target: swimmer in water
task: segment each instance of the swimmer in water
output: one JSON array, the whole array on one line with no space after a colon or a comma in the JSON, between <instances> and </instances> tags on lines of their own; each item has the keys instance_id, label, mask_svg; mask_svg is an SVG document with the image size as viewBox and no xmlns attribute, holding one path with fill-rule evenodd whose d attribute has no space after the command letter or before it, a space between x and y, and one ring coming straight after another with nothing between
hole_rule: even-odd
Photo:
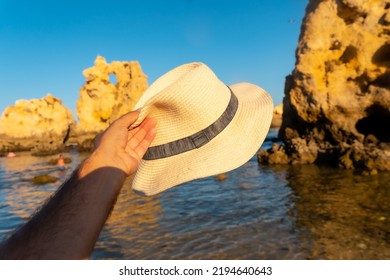
<instances>
[{"instance_id":1,"label":"swimmer in water","mask_svg":"<svg viewBox=\"0 0 390 280\"><path fill-rule=\"evenodd\" d=\"M66 167L63 155L61 154L60 154L58 159L57 162L57 166L61 167L59 168L62 169L66 169Z\"/></svg>"}]
</instances>

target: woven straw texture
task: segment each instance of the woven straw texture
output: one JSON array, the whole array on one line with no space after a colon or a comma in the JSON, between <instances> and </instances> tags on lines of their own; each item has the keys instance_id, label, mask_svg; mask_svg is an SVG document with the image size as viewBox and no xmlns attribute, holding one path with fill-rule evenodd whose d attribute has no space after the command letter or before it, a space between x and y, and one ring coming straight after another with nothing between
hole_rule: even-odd
<instances>
[{"instance_id":1,"label":"woven straw texture","mask_svg":"<svg viewBox=\"0 0 390 280\"><path fill-rule=\"evenodd\" d=\"M270 95L258 86L247 83L240 83L229 86L239 101L237 112L228 126L218 135L205 145L199 148L177 155L155 160L142 160L132 183L133 190L142 195L153 195L185 182L229 171L242 165L246 162L258 151L268 132L273 114L273 103ZM215 75L204 63L192 63L177 67L161 77L152 84L137 103L136 108L141 110L139 117L132 127L137 126L147 115L157 120L157 134L151 146L162 145L191 135L207 127L218 119L225 110L229 102L231 93L228 87L218 79Z\"/></svg>"}]
</instances>

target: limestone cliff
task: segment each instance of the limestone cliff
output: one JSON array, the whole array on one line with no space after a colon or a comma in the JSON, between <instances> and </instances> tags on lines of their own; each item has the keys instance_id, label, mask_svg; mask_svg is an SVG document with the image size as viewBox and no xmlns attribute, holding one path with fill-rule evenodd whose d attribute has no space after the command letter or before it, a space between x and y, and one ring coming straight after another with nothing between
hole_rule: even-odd
<instances>
[{"instance_id":1,"label":"limestone cliff","mask_svg":"<svg viewBox=\"0 0 390 280\"><path fill-rule=\"evenodd\" d=\"M108 64L102 56L97 56L94 66L83 71L83 74L86 78L86 82L80 90L80 97L77 102L77 109L76 113L79 120L78 130L78 134L101 132L109 125L111 121L132 110L134 106L147 87L147 77L142 71L140 64L137 62L123 62L115 61ZM116 81L112 81L115 75Z\"/></svg>"},{"instance_id":2,"label":"limestone cliff","mask_svg":"<svg viewBox=\"0 0 390 280\"><path fill-rule=\"evenodd\" d=\"M383 169L390 170L390 59L390 0L310 0L302 26L296 56L296 65L291 75L286 78L283 119L279 135L285 143L285 149L292 163L333 162L348 168L361 167L371 169ZM280 152L280 148L273 148Z\"/></svg>"},{"instance_id":3,"label":"limestone cliff","mask_svg":"<svg viewBox=\"0 0 390 280\"><path fill-rule=\"evenodd\" d=\"M277 128L281 126L282 120L283 108L283 104L278 104L274 109L273 113L273 117L271 125L272 128Z\"/></svg>"},{"instance_id":4,"label":"limestone cliff","mask_svg":"<svg viewBox=\"0 0 390 280\"><path fill-rule=\"evenodd\" d=\"M7 107L0 118L0 149L4 151L9 150L30 150L38 152L53 151L61 149L66 140L69 135L71 128L75 126L75 121L70 110L63 105L61 100L49 94L42 99L22 100L16 101L15 105Z\"/></svg>"}]
</instances>

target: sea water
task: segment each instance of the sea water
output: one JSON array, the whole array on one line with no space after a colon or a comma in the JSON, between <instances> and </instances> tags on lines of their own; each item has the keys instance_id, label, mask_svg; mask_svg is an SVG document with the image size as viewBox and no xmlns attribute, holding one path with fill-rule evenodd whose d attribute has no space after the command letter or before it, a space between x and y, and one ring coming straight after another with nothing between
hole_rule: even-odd
<instances>
[{"instance_id":1,"label":"sea water","mask_svg":"<svg viewBox=\"0 0 390 280\"><path fill-rule=\"evenodd\" d=\"M130 187L130 179L125 182L116 204L101 233L91 259L390 259L390 172L382 172L374 176L363 176L361 172L314 165L274 166L259 165L255 156L240 168L227 173L228 178L219 182L214 176L189 182L173 188L153 197L142 197L135 194ZM54 157L35 157L20 152L16 158L0 158L0 239L4 238L29 218L50 195L69 177L71 173L87 155L78 153L74 151L64 155L73 159L67 170L61 170L47 162ZM42 185L31 184L32 177L47 173L58 178L58 182ZM266 141L261 149L270 147L272 141Z\"/></svg>"}]
</instances>

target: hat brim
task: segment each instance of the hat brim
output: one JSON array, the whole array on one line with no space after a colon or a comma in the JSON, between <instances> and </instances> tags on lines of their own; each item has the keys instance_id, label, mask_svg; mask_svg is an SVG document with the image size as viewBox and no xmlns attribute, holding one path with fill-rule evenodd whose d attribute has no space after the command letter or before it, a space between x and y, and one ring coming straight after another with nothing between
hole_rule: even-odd
<instances>
[{"instance_id":1,"label":"hat brim","mask_svg":"<svg viewBox=\"0 0 390 280\"><path fill-rule=\"evenodd\" d=\"M132 183L132 187L137 194L149 196L154 195L185 182L218 174L235 169L247 162L258 151L268 132L271 124L273 113L273 104L271 96L261 88L255 85L247 83L241 83L229 86L237 98L239 103L237 111L234 117L227 127L218 135L205 145L197 149L189 151L173 156L165 158L152 160L141 160L139 167ZM147 115L151 112L142 112L142 115Z\"/></svg>"}]
</instances>

